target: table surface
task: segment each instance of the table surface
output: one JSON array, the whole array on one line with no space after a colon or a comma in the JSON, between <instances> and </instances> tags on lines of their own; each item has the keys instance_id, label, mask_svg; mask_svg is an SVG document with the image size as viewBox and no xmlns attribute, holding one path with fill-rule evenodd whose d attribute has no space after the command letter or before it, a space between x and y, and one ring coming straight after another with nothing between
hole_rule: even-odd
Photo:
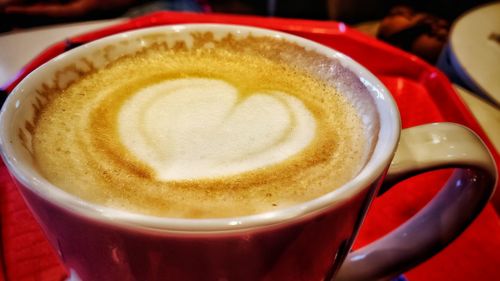
<instances>
[{"instance_id":1,"label":"table surface","mask_svg":"<svg viewBox=\"0 0 500 281\"><path fill-rule=\"evenodd\" d=\"M0 85L3 85L13 78L20 69L43 50L52 44L63 40L68 37L114 24L125 19L113 19L111 20L93 21L59 25L47 27L29 29L11 32L0 35Z\"/></svg>"}]
</instances>

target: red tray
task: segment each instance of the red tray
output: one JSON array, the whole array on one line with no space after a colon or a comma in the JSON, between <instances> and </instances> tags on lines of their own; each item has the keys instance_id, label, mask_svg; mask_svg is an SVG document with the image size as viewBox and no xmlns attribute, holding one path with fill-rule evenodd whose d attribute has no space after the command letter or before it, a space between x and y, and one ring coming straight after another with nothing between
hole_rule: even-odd
<instances>
[{"instance_id":1,"label":"red tray","mask_svg":"<svg viewBox=\"0 0 500 281\"><path fill-rule=\"evenodd\" d=\"M499 155L475 119L453 89L446 77L439 71L416 57L353 30L341 23L333 22L226 15L167 12L158 12L93 32L83 34L55 44L47 49L27 65L12 82L3 88L9 93L17 83L30 72L49 59L75 46L118 32L151 26L181 23L229 23L265 27L295 34L332 47L352 57L370 70L384 83L394 96L401 112L403 127L409 127L421 124L439 121L449 121L466 125L481 136L494 155L495 161L500 164ZM40 281L63 280L67 274L19 195L17 189L11 181L4 166L0 165L0 200L2 247L3 260L1 264L0 281ZM457 281L474 280L497 280L500 275L500 221L492 206L488 205L474 223L455 241L442 252L404 275L411 281L453 280ZM413 178L397 186L375 201L358 238L355 247L359 247L381 236L405 221L420 209L446 180L451 171L445 170L430 173Z\"/></svg>"}]
</instances>

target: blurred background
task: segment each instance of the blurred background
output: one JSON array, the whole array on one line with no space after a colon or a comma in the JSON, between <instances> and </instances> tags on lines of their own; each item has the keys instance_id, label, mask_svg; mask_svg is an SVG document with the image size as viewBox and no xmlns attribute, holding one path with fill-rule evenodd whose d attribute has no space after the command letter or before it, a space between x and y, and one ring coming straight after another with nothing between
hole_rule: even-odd
<instances>
[{"instance_id":1,"label":"blurred background","mask_svg":"<svg viewBox=\"0 0 500 281\"><path fill-rule=\"evenodd\" d=\"M45 1L31 0L0 0L0 32L6 32L23 28L48 25L69 22L119 17L132 17L159 10L166 10L244 14L251 14L255 15L342 21L352 25L360 25L365 31L377 36L381 39L414 53L432 63L436 62L439 54L446 41L451 23L462 13L474 7L492 1L482 0L463 0L459 1L445 0L432 1L400 0L371 1L367 0L311 0L307 1L299 0L167 0L160 1L134 0L49 0ZM382 24L367 24L376 21Z\"/></svg>"}]
</instances>

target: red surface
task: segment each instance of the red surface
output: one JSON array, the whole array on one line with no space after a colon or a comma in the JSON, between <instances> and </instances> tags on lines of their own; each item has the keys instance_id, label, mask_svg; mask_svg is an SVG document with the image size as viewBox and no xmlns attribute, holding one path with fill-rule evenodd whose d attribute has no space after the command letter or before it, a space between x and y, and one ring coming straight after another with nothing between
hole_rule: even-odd
<instances>
[{"instance_id":1,"label":"red surface","mask_svg":"<svg viewBox=\"0 0 500 281\"><path fill-rule=\"evenodd\" d=\"M341 23L217 15L208 15L164 12L160 12L122 24L73 38L72 42L85 42L121 31L162 24L196 22L215 22L244 24L277 29L309 38L342 51L361 63L377 75L393 94L399 106L404 127L439 121L451 121L466 125L478 133L490 148L493 147L476 121L455 93L447 79L438 71L417 58L349 29ZM6 281L39 281L62 280L66 275L55 255L9 178L6 169L0 165L0 201L3 266ZM488 205L475 222L455 241L442 252L406 274L410 281L455 280L500 280L500 221L492 206ZM446 179L450 171L439 171L416 177L402 183L375 201L355 245L364 245L396 227L417 212L432 196ZM6 89L10 90L20 79L39 65L64 50L64 43L59 43L44 51L41 56L31 62L11 85L7 85ZM499 163L499 154L493 150L495 160ZM4 279L0 273L0 281Z\"/></svg>"}]
</instances>

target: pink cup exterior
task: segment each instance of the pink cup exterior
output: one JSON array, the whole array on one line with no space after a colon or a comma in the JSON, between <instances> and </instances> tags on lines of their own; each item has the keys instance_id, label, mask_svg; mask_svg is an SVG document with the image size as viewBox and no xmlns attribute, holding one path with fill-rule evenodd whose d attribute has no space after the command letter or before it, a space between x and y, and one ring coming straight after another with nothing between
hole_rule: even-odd
<instances>
[{"instance_id":1,"label":"pink cup exterior","mask_svg":"<svg viewBox=\"0 0 500 281\"><path fill-rule=\"evenodd\" d=\"M75 271L81 280L215 280L238 280L242 281L269 280L328 280L337 271L350 248L380 181L378 180L356 196L324 213L303 218L301 220L272 226L231 232L209 233L171 232L158 232L115 226L94 221L65 210L38 196L18 182L23 195L42 226L50 242L68 269Z\"/></svg>"}]
</instances>

